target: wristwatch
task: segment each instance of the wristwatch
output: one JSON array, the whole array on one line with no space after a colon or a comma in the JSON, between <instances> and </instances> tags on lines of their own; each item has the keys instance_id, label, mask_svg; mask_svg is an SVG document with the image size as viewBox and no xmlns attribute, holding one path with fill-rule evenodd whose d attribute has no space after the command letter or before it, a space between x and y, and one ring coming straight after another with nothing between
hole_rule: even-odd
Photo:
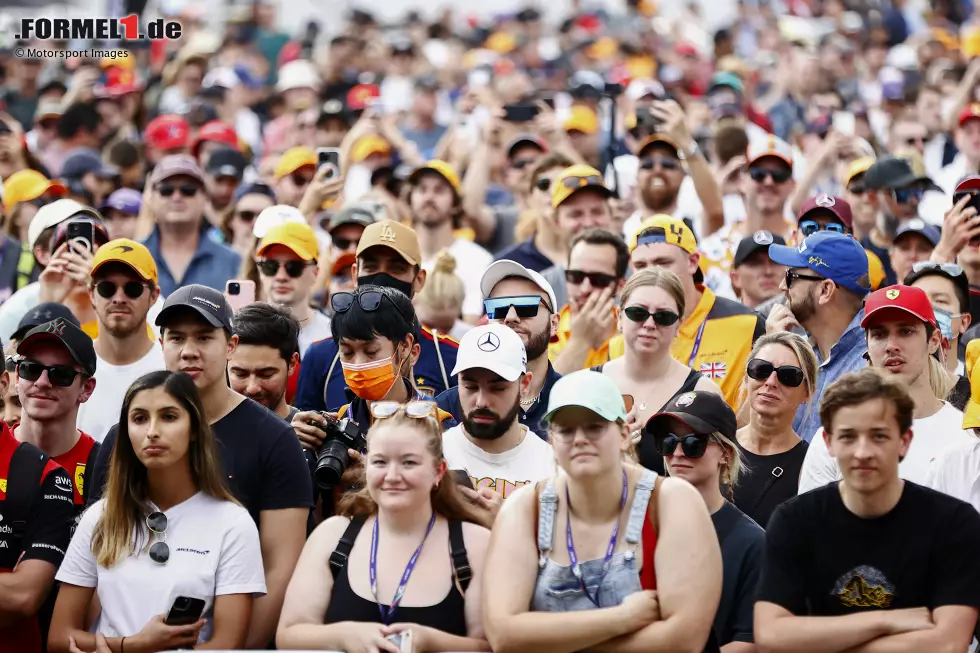
<instances>
[{"instance_id":1,"label":"wristwatch","mask_svg":"<svg viewBox=\"0 0 980 653\"><path fill-rule=\"evenodd\" d=\"M678 148L678 155L679 159L683 161L691 158L698 154L699 150L699 147L696 141L692 139L690 143L689 148L685 151Z\"/></svg>"}]
</instances>

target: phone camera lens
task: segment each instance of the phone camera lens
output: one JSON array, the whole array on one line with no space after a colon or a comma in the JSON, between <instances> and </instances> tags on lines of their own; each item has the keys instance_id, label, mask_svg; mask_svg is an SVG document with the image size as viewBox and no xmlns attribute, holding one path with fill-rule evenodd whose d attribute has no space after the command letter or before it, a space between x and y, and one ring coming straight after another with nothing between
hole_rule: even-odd
<instances>
[{"instance_id":1,"label":"phone camera lens","mask_svg":"<svg viewBox=\"0 0 980 653\"><path fill-rule=\"evenodd\" d=\"M238 283L231 283L228 287L228 293L231 295L239 295L241 291L240 284Z\"/></svg>"}]
</instances>

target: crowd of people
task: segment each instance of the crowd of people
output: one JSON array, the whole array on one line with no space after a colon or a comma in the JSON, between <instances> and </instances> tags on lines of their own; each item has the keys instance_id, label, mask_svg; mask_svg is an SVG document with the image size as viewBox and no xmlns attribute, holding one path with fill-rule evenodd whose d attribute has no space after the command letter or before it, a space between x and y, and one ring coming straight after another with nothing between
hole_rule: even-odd
<instances>
[{"instance_id":1,"label":"crowd of people","mask_svg":"<svg viewBox=\"0 0 980 653\"><path fill-rule=\"evenodd\" d=\"M315 21L297 38L278 30L273 3L262 0L230 10L220 35L193 4L165 16L183 25L178 40L110 43L119 56L98 60L30 55L78 44L46 42L0 51L0 341L0 653L154 653L173 649L380 652L963 652L977 649L980 567L972 550L980 534L980 21L966 3L812 0L785 3L739 1L733 24L708 34L697 4L670 20L642 0L618 12L577 4L564 21L553 25L536 9L465 20L451 11L385 26L367 10L354 10L325 35Z\"/></svg>"}]
</instances>

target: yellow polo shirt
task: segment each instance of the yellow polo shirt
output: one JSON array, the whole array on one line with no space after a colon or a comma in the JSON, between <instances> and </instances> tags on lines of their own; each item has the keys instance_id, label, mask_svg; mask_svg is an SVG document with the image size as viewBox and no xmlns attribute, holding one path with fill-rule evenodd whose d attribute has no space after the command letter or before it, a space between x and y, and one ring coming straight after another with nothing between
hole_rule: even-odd
<instances>
[{"instance_id":1,"label":"yellow polo shirt","mask_svg":"<svg viewBox=\"0 0 980 653\"><path fill-rule=\"evenodd\" d=\"M559 323L555 340L549 344L549 358L552 363L558 358L571 336L571 313L570 306L566 305L559 313ZM610 359L610 337L598 350L590 349L583 367L585 369L603 364Z\"/></svg>"},{"instance_id":2,"label":"yellow polo shirt","mask_svg":"<svg viewBox=\"0 0 980 653\"><path fill-rule=\"evenodd\" d=\"M96 320L81 325L81 330L94 340L98 337L99 328L98 321ZM151 341L155 341L157 337L152 327L147 322L147 332Z\"/></svg>"}]
</instances>

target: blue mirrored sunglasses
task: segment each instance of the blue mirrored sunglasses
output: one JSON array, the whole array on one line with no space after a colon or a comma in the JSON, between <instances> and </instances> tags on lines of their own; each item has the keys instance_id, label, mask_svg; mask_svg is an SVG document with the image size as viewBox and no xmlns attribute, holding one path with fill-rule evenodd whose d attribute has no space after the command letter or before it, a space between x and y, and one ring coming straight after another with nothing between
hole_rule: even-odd
<instances>
[{"instance_id":1,"label":"blue mirrored sunglasses","mask_svg":"<svg viewBox=\"0 0 980 653\"><path fill-rule=\"evenodd\" d=\"M511 307L514 307L518 317L523 318L528 318L533 317L537 314L542 302L540 296L518 296L491 298L485 299L484 302L486 313L490 319L499 320L505 319Z\"/></svg>"},{"instance_id":2,"label":"blue mirrored sunglasses","mask_svg":"<svg viewBox=\"0 0 980 653\"><path fill-rule=\"evenodd\" d=\"M831 222L822 227L816 222L812 220L802 220L799 225L800 229L804 236L809 236L821 230L827 231L831 231L839 233L844 233L845 227L839 223Z\"/></svg>"}]
</instances>

